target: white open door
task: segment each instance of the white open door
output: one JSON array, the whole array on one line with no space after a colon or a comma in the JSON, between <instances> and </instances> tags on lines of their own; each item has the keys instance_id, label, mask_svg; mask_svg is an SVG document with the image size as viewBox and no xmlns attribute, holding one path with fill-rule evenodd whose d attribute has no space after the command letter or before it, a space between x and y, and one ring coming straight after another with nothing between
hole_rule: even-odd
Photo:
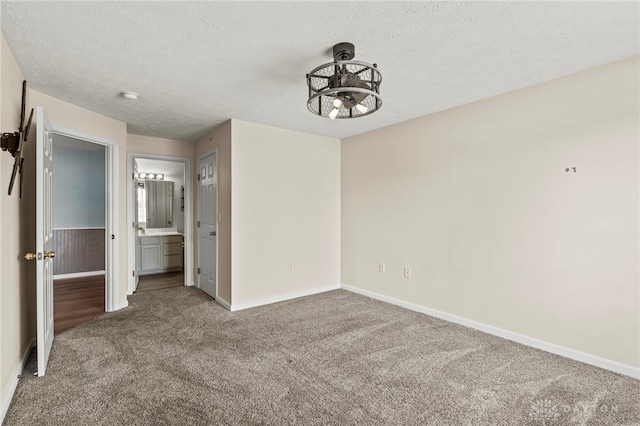
<instances>
[{"instance_id":1,"label":"white open door","mask_svg":"<svg viewBox=\"0 0 640 426\"><path fill-rule=\"evenodd\" d=\"M56 255L53 251L52 228L52 142L53 138L52 127L48 120L42 107L36 107L36 241L36 250L37 308L37 350L38 376L44 376L54 337L53 304L53 259Z\"/></svg>"},{"instance_id":2,"label":"white open door","mask_svg":"<svg viewBox=\"0 0 640 426\"><path fill-rule=\"evenodd\" d=\"M215 153L199 160L199 210L198 215L199 219L198 230L198 280L199 288L204 291L212 297L216 299L216 250L217 216L217 189L216 156Z\"/></svg>"}]
</instances>

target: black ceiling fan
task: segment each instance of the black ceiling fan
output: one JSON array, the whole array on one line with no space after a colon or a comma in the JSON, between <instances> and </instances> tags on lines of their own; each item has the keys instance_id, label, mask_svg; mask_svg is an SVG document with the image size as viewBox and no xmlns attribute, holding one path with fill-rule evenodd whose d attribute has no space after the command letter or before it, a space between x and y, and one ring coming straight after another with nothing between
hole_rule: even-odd
<instances>
[{"instance_id":1,"label":"black ceiling fan","mask_svg":"<svg viewBox=\"0 0 640 426\"><path fill-rule=\"evenodd\" d=\"M15 159L11 177L8 190L8 195L11 195L17 173L20 172L20 198L22 198L22 193L23 171L24 159L22 156L23 146L26 142L28 137L34 111L32 107L26 127L24 127L25 112L26 106L26 93L27 81L24 79L22 89L22 101L19 128L17 132L9 133L2 133L0 146L3 151L9 151Z\"/></svg>"}]
</instances>

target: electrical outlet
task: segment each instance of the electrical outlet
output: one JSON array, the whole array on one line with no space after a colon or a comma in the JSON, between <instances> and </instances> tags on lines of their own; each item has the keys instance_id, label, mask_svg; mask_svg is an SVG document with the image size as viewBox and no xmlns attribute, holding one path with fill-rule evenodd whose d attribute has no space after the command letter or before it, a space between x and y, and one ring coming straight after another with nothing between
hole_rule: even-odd
<instances>
[{"instance_id":1,"label":"electrical outlet","mask_svg":"<svg viewBox=\"0 0 640 426\"><path fill-rule=\"evenodd\" d=\"M412 272L411 268L405 267L404 268L404 278L409 279L411 278L411 274Z\"/></svg>"},{"instance_id":2,"label":"electrical outlet","mask_svg":"<svg viewBox=\"0 0 640 426\"><path fill-rule=\"evenodd\" d=\"M379 264L379 272L384 273L385 273L386 269L385 264L381 262Z\"/></svg>"},{"instance_id":3,"label":"electrical outlet","mask_svg":"<svg viewBox=\"0 0 640 426\"><path fill-rule=\"evenodd\" d=\"M294 269L294 265L293 263L289 263L288 267L289 271L293 271Z\"/></svg>"}]
</instances>

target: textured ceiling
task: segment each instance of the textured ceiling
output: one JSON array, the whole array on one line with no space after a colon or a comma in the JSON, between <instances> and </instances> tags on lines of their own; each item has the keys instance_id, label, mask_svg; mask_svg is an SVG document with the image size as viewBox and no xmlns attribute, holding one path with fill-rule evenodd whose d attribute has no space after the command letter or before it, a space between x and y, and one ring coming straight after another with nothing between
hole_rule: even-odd
<instances>
[{"instance_id":1,"label":"textured ceiling","mask_svg":"<svg viewBox=\"0 0 640 426\"><path fill-rule=\"evenodd\" d=\"M127 123L129 133L193 141L230 118L340 138L364 132L639 55L639 2L212 2L2 2L1 28L31 88ZM381 90L383 105L378 113L352 120L330 120L312 115L306 108L306 72L331 60L331 46L344 40L356 44L356 60L377 63L383 75ZM139 101L131 102L118 96L123 89L140 93Z\"/></svg>"}]
</instances>

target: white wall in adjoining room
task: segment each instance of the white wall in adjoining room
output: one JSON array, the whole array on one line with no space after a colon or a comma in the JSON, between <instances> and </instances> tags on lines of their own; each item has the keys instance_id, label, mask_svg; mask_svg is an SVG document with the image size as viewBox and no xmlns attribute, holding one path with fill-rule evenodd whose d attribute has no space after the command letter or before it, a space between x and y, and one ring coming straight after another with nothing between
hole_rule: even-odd
<instances>
[{"instance_id":1,"label":"white wall in adjoining room","mask_svg":"<svg viewBox=\"0 0 640 426\"><path fill-rule=\"evenodd\" d=\"M340 140L240 121L232 119L231 134L232 191L231 204L233 217L232 228L232 298L235 309L340 287ZM289 263L293 263L293 271L289 270Z\"/></svg>"},{"instance_id":2,"label":"white wall in adjoining room","mask_svg":"<svg viewBox=\"0 0 640 426\"><path fill-rule=\"evenodd\" d=\"M342 140L341 281L345 285L529 337L636 369L640 366L639 253L639 60L635 58L353 137ZM412 267L412 278L403 278L403 267ZM379 272L378 263L386 263L386 273Z\"/></svg>"}]
</instances>

